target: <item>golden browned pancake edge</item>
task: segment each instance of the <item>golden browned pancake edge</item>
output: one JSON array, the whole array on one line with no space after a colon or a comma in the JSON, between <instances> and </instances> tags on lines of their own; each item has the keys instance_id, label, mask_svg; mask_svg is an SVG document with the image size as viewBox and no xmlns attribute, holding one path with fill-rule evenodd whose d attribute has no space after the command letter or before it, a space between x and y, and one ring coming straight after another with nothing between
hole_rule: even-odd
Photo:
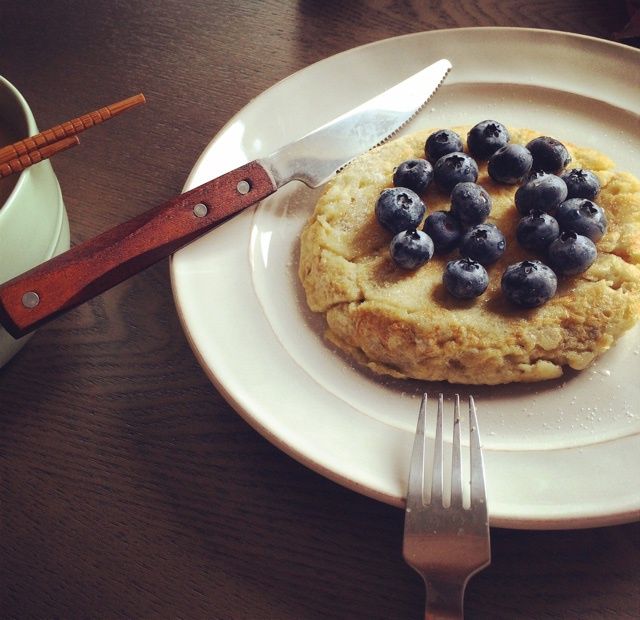
<instances>
[{"instance_id":1,"label":"golden browned pancake edge","mask_svg":"<svg viewBox=\"0 0 640 620\"><path fill-rule=\"evenodd\" d=\"M310 309L326 316L326 338L376 373L398 377L468 384L494 384L537 381L561 377L564 367L583 370L636 322L640 315L640 181L631 174L617 171L608 156L563 141L573 158L568 168L588 168L596 173L603 187L595 200L607 212L608 231L598 243L598 259L586 272L576 277L560 278L556 297L537 309L518 309L502 298L499 281L506 266L520 260L539 257L519 247L514 237L518 216L513 199L517 186L497 184L488 176L486 162L478 161L480 171L478 181L491 195L493 203L489 221L499 226L508 241L504 257L489 267L490 285L483 295L471 301L454 300L443 288L442 273L447 261L458 257L458 251L434 258L416 271L404 271L392 263L388 250L392 235L379 225L373 212L380 191L392 185L393 168L406 159L424 156L424 142L433 129L396 139L356 159L327 185L301 235L299 274ZM423 196L428 212L450 209L449 197L432 185ZM526 129L509 128L512 143L524 144L541 133ZM464 140L470 127L453 127Z\"/></svg>"}]
</instances>

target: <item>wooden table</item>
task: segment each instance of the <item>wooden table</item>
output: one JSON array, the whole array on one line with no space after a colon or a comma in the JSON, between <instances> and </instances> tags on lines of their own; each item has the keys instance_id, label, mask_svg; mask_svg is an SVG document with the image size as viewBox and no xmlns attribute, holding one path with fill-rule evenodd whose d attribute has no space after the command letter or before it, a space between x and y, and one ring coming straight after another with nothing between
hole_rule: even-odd
<instances>
[{"instance_id":1,"label":"wooden table","mask_svg":"<svg viewBox=\"0 0 640 620\"><path fill-rule=\"evenodd\" d=\"M344 489L288 458L248 426L214 389L195 360L178 322L168 280L168 262L163 262L40 330L22 353L0 371L0 618L27 618L400 619L421 617L423 584L401 559L403 512ZM57 157L54 163L70 218L73 244L80 242L178 193L200 151L231 116L271 84L320 59L361 44L408 32L463 26L494 25L551 28L609 38L628 21L624 3L594 0L417 2L308 0L188 0L60 2L3 2L0 11L0 72L24 92L42 128L143 90L148 104L88 133L81 146ZM582 531L531 532L493 529L493 564L471 582L466 598L469 618L637 618L640 614L640 523Z\"/></svg>"}]
</instances>

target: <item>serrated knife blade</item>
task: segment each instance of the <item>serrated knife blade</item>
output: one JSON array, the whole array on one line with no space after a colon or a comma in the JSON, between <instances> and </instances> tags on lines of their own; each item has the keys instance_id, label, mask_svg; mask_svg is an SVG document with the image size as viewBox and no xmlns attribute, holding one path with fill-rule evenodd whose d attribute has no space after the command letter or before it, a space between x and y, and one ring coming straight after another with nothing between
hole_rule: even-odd
<instances>
[{"instance_id":1,"label":"serrated knife blade","mask_svg":"<svg viewBox=\"0 0 640 620\"><path fill-rule=\"evenodd\" d=\"M344 114L266 157L252 161L186 192L63 253L0 286L0 322L14 338L21 337L54 317L87 301L155 263L237 213L267 197L292 180L297 179L312 187L321 185L355 157L387 140L416 115L437 89L451 68L450 61L442 59Z\"/></svg>"},{"instance_id":2,"label":"serrated knife blade","mask_svg":"<svg viewBox=\"0 0 640 620\"><path fill-rule=\"evenodd\" d=\"M258 160L260 164L268 170L278 188L294 179L300 180L311 187L317 187L328 181L331 176L354 158L389 139L414 117L427 102L445 78L452 66L448 60L442 59L431 65L294 142L290 143L269 156Z\"/></svg>"}]
</instances>

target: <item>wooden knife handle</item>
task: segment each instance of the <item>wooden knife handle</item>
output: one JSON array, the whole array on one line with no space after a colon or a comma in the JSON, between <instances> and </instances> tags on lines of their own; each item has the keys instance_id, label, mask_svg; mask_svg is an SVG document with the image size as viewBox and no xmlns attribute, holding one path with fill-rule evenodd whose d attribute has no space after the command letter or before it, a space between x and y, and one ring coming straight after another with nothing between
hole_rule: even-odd
<instances>
[{"instance_id":1,"label":"wooden knife handle","mask_svg":"<svg viewBox=\"0 0 640 620\"><path fill-rule=\"evenodd\" d=\"M160 260L234 214L271 194L277 189L271 177L259 163L251 162L174 198L40 265L0 286L0 322L12 336L19 338L50 319L87 301Z\"/></svg>"}]
</instances>

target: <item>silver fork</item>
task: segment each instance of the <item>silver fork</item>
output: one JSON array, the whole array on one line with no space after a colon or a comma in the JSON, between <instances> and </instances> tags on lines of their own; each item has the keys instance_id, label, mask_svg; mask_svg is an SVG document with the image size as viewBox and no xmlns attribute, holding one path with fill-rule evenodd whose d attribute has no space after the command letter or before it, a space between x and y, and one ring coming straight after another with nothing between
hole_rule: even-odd
<instances>
[{"instance_id":1,"label":"silver fork","mask_svg":"<svg viewBox=\"0 0 640 620\"><path fill-rule=\"evenodd\" d=\"M481 452L475 406L473 397L469 396L469 431L470 497L468 505L463 496L460 419L460 398L455 394L451 471L451 488L450 499L445 496L443 489L443 439L442 424L444 399L441 393L438 398L437 416L434 448L431 463L425 459L425 439L427 394L423 395L411 459L406 506L403 549L404 560L421 575L426 585L425 620L433 620L463 618L463 604L465 588L470 577L490 564L490 538L485 490L483 457ZM425 497L425 478L432 480L429 501Z\"/></svg>"}]
</instances>

